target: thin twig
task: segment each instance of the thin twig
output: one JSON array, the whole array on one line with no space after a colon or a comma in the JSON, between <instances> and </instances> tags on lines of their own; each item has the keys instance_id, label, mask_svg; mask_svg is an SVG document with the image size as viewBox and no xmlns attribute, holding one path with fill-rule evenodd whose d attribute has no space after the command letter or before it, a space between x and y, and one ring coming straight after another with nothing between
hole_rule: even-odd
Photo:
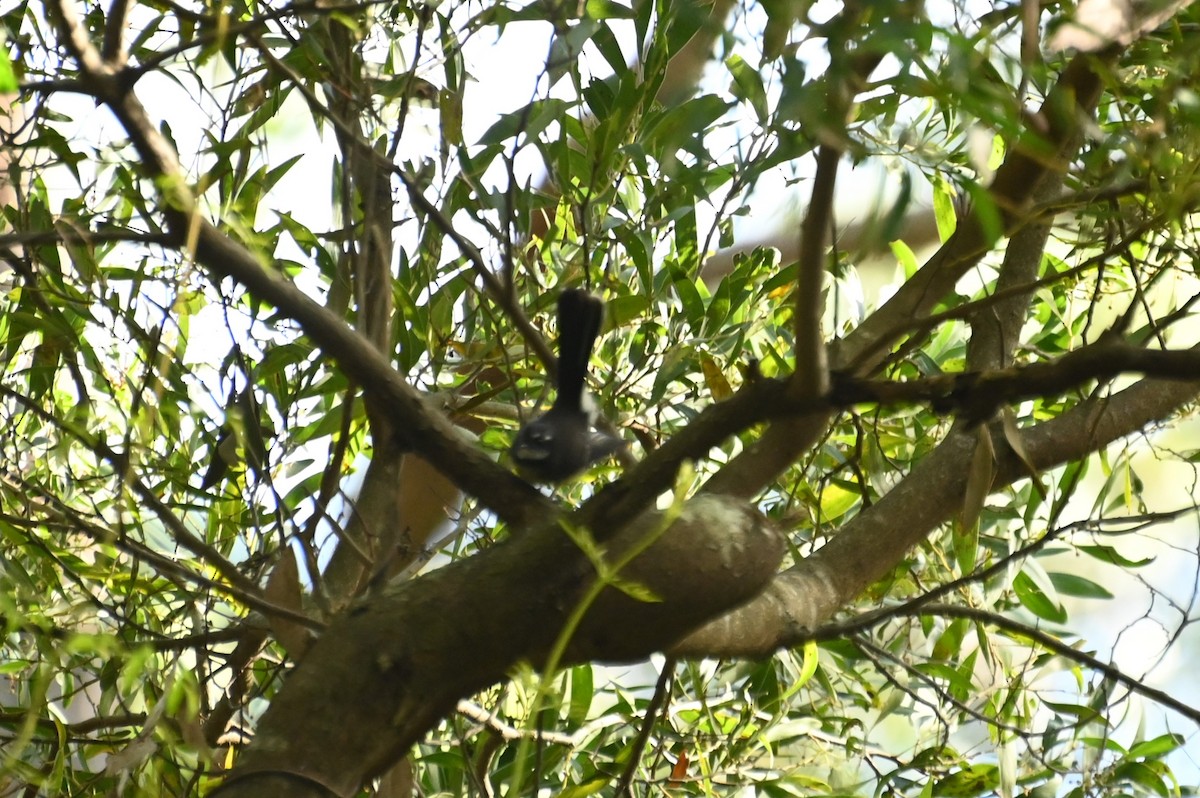
<instances>
[{"instance_id":1,"label":"thin twig","mask_svg":"<svg viewBox=\"0 0 1200 798\"><path fill-rule=\"evenodd\" d=\"M380 167L396 175L406 190L413 205L433 222L435 226L455 244L481 282L485 293L505 314L541 362L548 375L552 377L557 374L557 360L549 346L502 283L488 267L480 250L462 234L436 205L425 197L420 188L399 165L381 157L348 126L329 111L302 78L290 67L274 56L267 47L259 44L259 52L273 67L286 75L305 99L311 109L325 119L339 132L360 142L363 149L374 157Z\"/></svg>"},{"instance_id":2,"label":"thin twig","mask_svg":"<svg viewBox=\"0 0 1200 798\"><path fill-rule=\"evenodd\" d=\"M1027 559L1065 535L1095 527L1108 525L1121 526L1124 532L1133 532L1143 527L1172 521L1180 517L1197 512L1195 508L1190 507L1168 512L1107 519L1088 519L1075 522L1049 530L1036 540L1011 552L988 566L928 590L921 595L898 605L881 607L861 614L843 622L829 624L816 628L809 639L820 641L840 639L861 632L897 617L918 614L922 608L971 585L982 583L1007 571L1013 565Z\"/></svg>"},{"instance_id":3,"label":"thin twig","mask_svg":"<svg viewBox=\"0 0 1200 798\"><path fill-rule=\"evenodd\" d=\"M616 786L615 795L632 797L632 783L641 759L641 755L647 744L659 714L665 703L674 674L676 658L668 655L665 659L657 681L653 695L645 710L644 717L637 736L630 750L629 758Z\"/></svg>"},{"instance_id":4,"label":"thin twig","mask_svg":"<svg viewBox=\"0 0 1200 798\"><path fill-rule=\"evenodd\" d=\"M175 576L204 588L222 593L250 608L255 609L269 616L278 617L295 622L315 631L323 631L324 625L302 613L273 603L261 597L257 588L249 591L209 578L190 569L177 561L123 535L116 535L109 529L96 525L41 486L27 481L15 473L9 472L0 475L17 493L31 499L36 495L42 499L37 505L38 509L61 521L70 523L96 541L110 544L128 555L148 562L164 574Z\"/></svg>"},{"instance_id":5,"label":"thin twig","mask_svg":"<svg viewBox=\"0 0 1200 798\"><path fill-rule=\"evenodd\" d=\"M922 607L913 615L934 615L953 618L962 618L993 626L1015 635L1027 638L1042 647L1064 658L1098 672L1108 679L1121 685L1133 693L1140 695L1177 712L1195 723L1200 724L1200 709L1191 706L1163 691L1146 685L1142 681L1095 657L1071 646L1038 628L991 611L961 606L942 604L930 604Z\"/></svg>"}]
</instances>

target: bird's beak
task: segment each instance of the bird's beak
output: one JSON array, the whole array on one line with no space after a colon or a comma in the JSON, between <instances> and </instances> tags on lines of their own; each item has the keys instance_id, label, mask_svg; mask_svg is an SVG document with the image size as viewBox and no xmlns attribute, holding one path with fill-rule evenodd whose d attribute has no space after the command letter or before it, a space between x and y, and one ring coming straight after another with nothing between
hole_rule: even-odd
<instances>
[{"instance_id":1,"label":"bird's beak","mask_svg":"<svg viewBox=\"0 0 1200 798\"><path fill-rule=\"evenodd\" d=\"M518 445L512 449L512 457L519 462L530 462L546 460L549 456L550 452L544 447L533 447L525 445Z\"/></svg>"}]
</instances>

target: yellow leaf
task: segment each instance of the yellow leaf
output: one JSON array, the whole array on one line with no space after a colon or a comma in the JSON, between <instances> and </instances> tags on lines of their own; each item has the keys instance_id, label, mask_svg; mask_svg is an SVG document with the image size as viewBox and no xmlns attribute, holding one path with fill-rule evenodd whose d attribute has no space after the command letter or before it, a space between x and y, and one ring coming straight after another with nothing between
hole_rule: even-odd
<instances>
[{"instance_id":1,"label":"yellow leaf","mask_svg":"<svg viewBox=\"0 0 1200 798\"><path fill-rule=\"evenodd\" d=\"M733 391L717 363L711 356L702 353L700 357L702 369L706 384L713 398L718 401L726 399L732 395Z\"/></svg>"}]
</instances>

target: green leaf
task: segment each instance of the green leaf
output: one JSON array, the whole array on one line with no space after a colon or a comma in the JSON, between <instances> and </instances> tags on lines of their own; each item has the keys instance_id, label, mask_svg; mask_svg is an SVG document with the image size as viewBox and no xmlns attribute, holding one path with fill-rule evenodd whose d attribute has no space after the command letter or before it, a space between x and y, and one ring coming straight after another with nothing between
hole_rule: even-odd
<instances>
[{"instance_id":1,"label":"green leaf","mask_svg":"<svg viewBox=\"0 0 1200 798\"><path fill-rule=\"evenodd\" d=\"M784 686L780 681L779 664L774 658L757 664L753 667L745 684L745 691L762 710L771 714L776 714L780 708L784 692Z\"/></svg>"},{"instance_id":2,"label":"green leaf","mask_svg":"<svg viewBox=\"0 0 1200 798\"><path fill-rule=\"evenodd\" d=\"M631 598L642 603L660 603L664 600L646 585L632 580L622 578L618 575L611 575L609 579L609 584Z\"/></svg>"},{"instance_id":3,"label":"green leaf","mask_svg":"<svg viewBox=\"0 0 1200 798\"><path fill-rule=\"evenodd\" d=\"M14 71L12 62L6 53L0 55L0 93L14 93L19 89L19 84Z\"/></svg>"},{"instance_id":4,"label":"green leaf","mask_svg":"<svg viewBox=\"0 0 1200 798\"><path fill-rule=\"evenodd\" d=\"M979 551L980 526L977 516L975 522L967 526L961 523L956 529L953 538L953 545L955 560L959 573L965 575L972 573L978 563Z\"/></svg>"},{"instance_id":5,"label":"green leaf","mask_svg":"<svg viewBox=\"0 0 1200 798\"><path fill-rule=\"evenodd\" d=\"M982 763L969 766L938 781L933 791L934 796L945 796L949 798L966 798L994 791L997 787L1000 773L998 766L988 763Z\"/></svg>"},{"instance_id":6,"label":"green leaf","mask_svg":"<svg viewBox=\"0 0 1200 798\"><path fill-rule=\"evenodd\" d=\"M585 798L589 796L597 794L610 785L611 779L607 777L593 779L577 784L568 787L559 793L560 798Z\"/></svg>"},{"instance_id":7,"label":"green leaf","mask_svg":"<svg viewBox=\"0 0 1200 798\"><path fill-rule=\"evenodd\" d=\"M1128 750L1128 758L1147 759L1157 759L1184 746L1186 739L1182 734L1167 733L1155 738L1137 743Z\"/></svg>"},{"instance_id":8,"label":"green leaf","mask_svg":"<svg viewBox=\"0 0 1200 798\"><path fill-rule=\"evenodd\" d=\"M954 199L956 193L954 187L942 177L938 176L933 180L933 205L936 223L940 239L943 243L949 239L956 229L957 221L957 216Z\"/></svg>"},{"instance_id":9,"label":"green leaf","mask_svg":"<svg viewBox=\"0 0 1200 798\"><path fill-rule=\"evenodd\" d=\"M858 505L862 497L861 491L851 490L835 482L830 482L820 493L820 514L823 521L834 521L843 517L849 510Z\"/></svg>"},{"instance_id":10,"label":"green leaf","mask_svg":"<svg viewBox=\"0 0 1200 798\"><path fill-rule=\"evenodd\" d=\"M806 684L816 672L819 662L819 649L815 641L809 640L803 646L803 656L802 667L789 692L793 692Z\"/></svg>"},{"instance_id":11,"label":"green leaf","mask_svg":"<svg viewBox=\"0 0 1200 798\"><path fill-rule=\"evenodd\" d=\"M589 664L574 666L570 673L570 685L568 717L572 724L579 725L586 721L595 695L593 667Z\"/></svg>"},{"instance_id":12,"label":"green leaf","mask_svg":"<svg viewBox=\"0 0 1200 798\"><path fill-rule=\"evenodd\" d=\"M1050 572L1049 576L1056 589L1062 594L1085 598L1110 599L1114 597L1112 593L1099 584L1089 579L1075 574L1056 572Z\"/></svg>"},{"instance_id":13,"label":"green leaf","mask_svg":"<svg viewBox=\"0 0 1200 798\"><path fill-rule=\"evenodd\" d=\"M534 139L559 117L567 113L568 105L564 100L550 98L536 101L518 110L502 115L481 137L478 144L485 146L492 144L499 144L522 133L527 139Z\"/></svg>"},{"instance_id":14,"label":"green leaf","mask_svg":"<svg viewBox=\"0 0 1200 798\"><path fill-rule=\"evenodd\" d=\"M975 432L976 442L966 484L961 515L961 528L963 535L972 535L977 542L979 519L987 498L991 491L995 476L995 452L990 430L986 425L979 425ZM962 547L956 547L956 557L962 573L968 573L975 567L977 545L967 540Z\"/></svg>"},{"instance_id":15,"label":"green leaf","mask_svg":"<svg viewBox=\"0 0 1200 798\"><path fill-rule=\"evenodd\" d=\"M1119 779L1125 779L1148 790L1161 798L1171 798L1173 791L1164 778L1161 763L1125 762L1118 767L1114 774Z\"/></svg>"},{"instance_id":16,"label":"green leaf","mask_svg":"<svg viewBox=\"0 0 1200 798\"><path fill-rule=\"evenodd\" d=\"M1023 606L1039 618L1056 623L1061 623L1067 621L1067 614L1064 608L1050 599L1034 582L1031 578L1023 572L1018 573L1013 583L1014 590L1019 600Z\"/></svg>"},{"instance_id":17,"label":"green leaf","mask_svg":"<svg viewBox=\"0 0 1200 798\"><path fill-rule=\"evenodd\" d=\"M1139 568L1154 563L1157 558L1149 557L1138 560L1129 559L1120 554L1113 546L1094 544L1092 545L1080 545L1075 548L1098 560L1125 568Z\"/></svg>"},{"instance_id":18,"label":"green leaf","mask_svg":"<svg viewBox=\"0 0 1200 798\"><path fill-rule=\"evenodd\" d=\"M980 224L986 242L991 246L1004 235L1004 225L1000 210L990 192L982 186L972 181L965 184L966 190L971 199L971 212L974 213Z\"/></svg>"},{"instance_id":19,"label":"green leaf","mask_svg":"<svg viewBox=\"0 0 1200 798\"><path fill-rule=\"evenodd\" d=\"M268 170L265 174L261 181L261 191L266 192L275 186L281 178L287 174L305 155L301 154L288 159L279 165Z\"/></svg>"},{"instance_id":20,"label":"green leaf","mask_svg":"<svg viewBox=\"0 0 1200 798\"><path fill-rule=\"evenodd\" d=\"M606 19L633 19L635 15L632 7L610 0L586 0L585 12L588 17L595 20Z\"/></svg>"},{"instance_id":21,"label":"green leaf","mask_svg":"<svg viewBox=\"0 0 1200 798\"><path fill-rule=\"evenodd\" d=\"M581 19L564 31L558 30L552 42L547 71L551 87L560 79L577 68L577 62L592 34L602 25L596 19Z\"/></svg>"},{"instance_id":22,"label":"green leaf","mask_svg":"<svg viewBox=\"0 0 1200 798\"><path fill-rule=\"evenodd\" d=\"M700 294L699 287L689 274L679 268L670 270L671 284L680 300L682 307L684 320L698 328L702 326L705 309L703 300Z\"/></svg>"},{"instance_id":23,"label":"green leaf","mask_svg":"<svg viewBox=\"0 0 1200 798\"><path fill-rule=\"evenodd\" d=\"M784 53L786 43L795 25L802 6L789 0L762 0L761 5L767 16L767 20L763 35L763 53L765 61L773 61Z\"/></svg>"},{"instance_id":24,"label":"green leaf","mask_svg":"<svg viewBox=\"0 0 1200 798\"><path fill-rule=\"evenodd\" d=\"M944 661L954 661L961 653L961 646L966 633L972 627L966 619L953 619L939 637L933 648L933 655L936 659Z\"/></svg>"},{"instance_id":25,"label":"green leaf","mask_svg":"<svg viewBox=\"0 0 1200 798\"><path fill-rule=\"evenodd\" d=\"M729 102L715 95L707 94L692 99L668 109L647 114L640 137L646 147L652 151L659 151L673 145L680 140L697 134L710 126L728 111L731 106Z\"/></svg>"},{"instance_id":26,"label":"green leaf","mask_svg":"<svg viewBox=\"0 0 1200 798\"><path fill-rule=\"evenodd\" d=\"M739 56L735 54L728 57L725 62L727 68L733 76L734 82L732 89L732 93L741 100L748 102L754 110L760 124L766 124L768 116L767 99L759 72L751 67Z\"/></svg>"},{"instance_id":27,"label":"green leaf","mask_svg":"<svg viewBox=\"0 0 1200 798\"><path fill-rule=\"evenodd\" d=\"M592 42L606 60L616 76L621 77L630 71L623 51L617 39L608 25L602 25L597 28L592 38ZM605 0L607 5L617 5L614 3L609 3Z\"/></svg>"},{"instance_id":28,"label":"green leaf","mask_svg":"<svg viewBox=\"0 0 1200 798\"><path fill-rule=\"evenodd\" d=\"M915 254L907 244L901 240L897 239L891 241L889 244L891 250L902 270L905 279L909 279L915 274L919 267Z\"/></svg>"}]
</instances>

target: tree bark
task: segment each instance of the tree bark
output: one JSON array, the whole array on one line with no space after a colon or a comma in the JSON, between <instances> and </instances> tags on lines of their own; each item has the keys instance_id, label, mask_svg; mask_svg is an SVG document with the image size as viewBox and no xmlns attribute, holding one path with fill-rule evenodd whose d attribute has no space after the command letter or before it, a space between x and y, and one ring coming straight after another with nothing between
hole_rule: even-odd
<instances>
[{"instance_id":1,"label":"tree bark","mask_svg":"<svg viewBox=\"0 0 1200 798\"><path fill-rule=\"evenodd\" d=\"M355 607L335 621L289 677L260 722L254 740L220 794L224 797L291 794L268 791L280 773L293 774L296 779L324 785L345 796L387 767L463 698L503 678L518 661L542 667L597 572L582 550L556 522L418 578L386 589L382 595ZM570 634L560 665L596 660L635 661L668 647L703 622L752 598L775 576L786 546L781 536L749 505L724 497L705 496L687 502L679 519L663 532L664 514L649 512L610 539L608 562L655 535L661 535L619 573L621 579L647 588L658 600L638 600L615 588L605 587Z\"/></svg>"}]
</instances>

